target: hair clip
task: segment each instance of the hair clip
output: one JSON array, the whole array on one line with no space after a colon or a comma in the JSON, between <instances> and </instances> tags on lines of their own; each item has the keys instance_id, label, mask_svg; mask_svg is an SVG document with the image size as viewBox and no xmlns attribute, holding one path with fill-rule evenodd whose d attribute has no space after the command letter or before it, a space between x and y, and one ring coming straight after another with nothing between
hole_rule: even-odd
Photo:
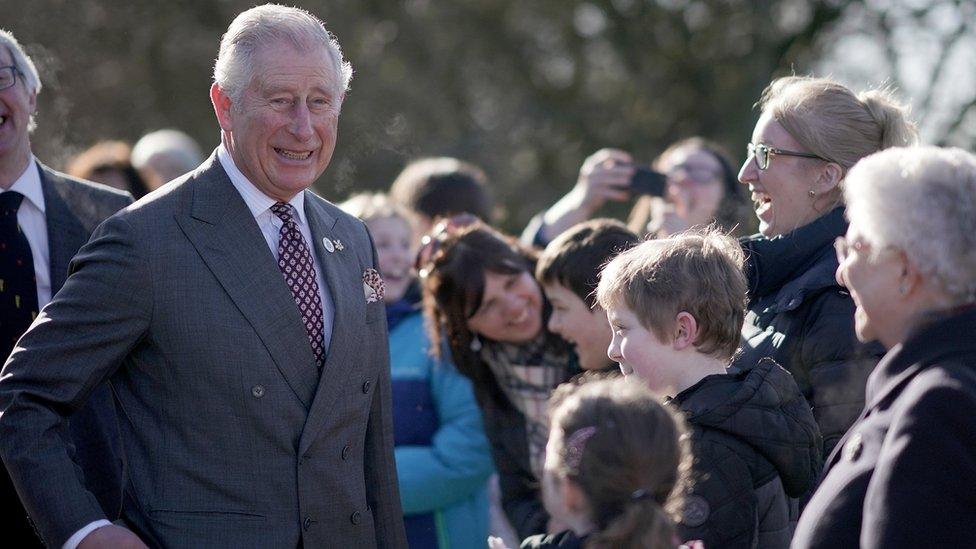
<instances>
[{"instance_id":1,"label":"hair clip","mask_svg":"<svg viewBox=\"0 0 976 549\"><path fill-rule=\"evenodd\" d=\"M567 439L565 453L565 457L564 461L567 467L574 471L578 469L586 443L597 431L596 426L589 426L577 430Z\"/></svg>"}]
</instances>

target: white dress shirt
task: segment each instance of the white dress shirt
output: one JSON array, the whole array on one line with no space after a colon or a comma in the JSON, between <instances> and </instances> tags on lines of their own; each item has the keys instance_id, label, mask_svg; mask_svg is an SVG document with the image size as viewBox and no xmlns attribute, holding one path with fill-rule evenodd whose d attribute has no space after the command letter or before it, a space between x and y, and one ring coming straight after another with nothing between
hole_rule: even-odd
<instances>
[{"instance_id":1,"label":"white dress shirt","mask_svg":"<svg viewBox=\"0 0 976 549\"><path fill-rule=\"evenodd\" d=\"M6 191L0 190L0 192L17 191L25 197L18 210L17 221L30 246L35 275L38 305L38 310L44 307L51 299L52 295L48 233L45 212L45 203L38 165L33 155L25 170Z\"/></svg>"},{"instance_id":2,"label":"white dress shirt","mask_svg":"<svg viewBox=\"0 0 976 549\"><path fill-rule=\"evenodd\" d=\"M278 243L283 221L269 209L278 201L267 196L249 181L239 170L222 143L217 150L218 160L253 215L276 261L278 257ZM334 317L334 306L329 289L325 282L321 263L316 253L311 232L304 208L304 192L299 192L288 202L293 208L294 218L306 243L314 264L324 318L324 347L327 353L331 340ZM85 537L97 528L112 524L108 521L103 519L90 523L72 535L63 545L61 549L75 549ZM48 275L48 301L50 297L50 284ZM44 248L46 255L46 233L45 231ZM35 269L38 267L35 253ZM43 212L43 196L41 199ZM40 185L38 178L38 190ZM41 219L43 223L43 213Z\"/></svg>"},{"instance_id":3,"label":"white dress shirt","mask_svg":"<svg viewBox=\"0 0 976 549\"><path fill-rule=\"evenodd\" d=\"M283 221L269 209L278 201L266 195L250 182L237 167L222 143L217 150L217 158L252 213L276 261L278 257L278 247L280 232ZM328 352L331 339L334 316L334 306L329 289L324 280L322 264L315 251L314 242L304 208L304 192L299 192L288 202L293 208L293 215L312 257L324 318L324 349Z\"/></svg>"}]
</instances>

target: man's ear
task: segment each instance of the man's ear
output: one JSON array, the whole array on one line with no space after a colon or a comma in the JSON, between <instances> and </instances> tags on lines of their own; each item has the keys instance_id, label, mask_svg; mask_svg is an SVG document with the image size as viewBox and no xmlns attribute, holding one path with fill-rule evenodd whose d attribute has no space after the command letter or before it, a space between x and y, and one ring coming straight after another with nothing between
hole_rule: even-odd
<instances>
[{"instance_id":1,"label":"man's ear","mask_svg":"<svg viewBox=\"0 0 976 549\"><path fill-rule=\"evenodd\" d=\"M217 83L213 83L210 90L210 96L213 107L221 129L228 132L232 131L232 122L230 112L233 105L230 98L220 87Z\"/></svg>"},{"instance_id":2,"label":"man's ear","mask_svg":"<svg viewBox=\"0 0 976 549\"><path fill-rule=\"evenodd\" d=\"M690 348L694 348L694 344L698 337L699 328L697 324L697 320L689 313L681 310L675 318L674 337L672 344L675 350L680 351Z\"/></svg>"}]
</instances>

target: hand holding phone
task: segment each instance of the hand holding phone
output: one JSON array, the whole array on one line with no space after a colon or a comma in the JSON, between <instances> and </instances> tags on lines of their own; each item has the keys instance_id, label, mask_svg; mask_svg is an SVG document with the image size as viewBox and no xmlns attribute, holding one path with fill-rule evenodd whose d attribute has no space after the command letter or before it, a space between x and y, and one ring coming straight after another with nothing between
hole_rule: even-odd
<instances>
[{"instance_id":1,"label":"hand holding phone","mask_svg":"<svg viewBox=\"0 0 976 549\"><path fill-rule=\"evenodd\" d=\"M639 195L664 196L668 176L644 166L637 166L630 180L629 187L632 194Z\"/></svg>"}]
</instances>

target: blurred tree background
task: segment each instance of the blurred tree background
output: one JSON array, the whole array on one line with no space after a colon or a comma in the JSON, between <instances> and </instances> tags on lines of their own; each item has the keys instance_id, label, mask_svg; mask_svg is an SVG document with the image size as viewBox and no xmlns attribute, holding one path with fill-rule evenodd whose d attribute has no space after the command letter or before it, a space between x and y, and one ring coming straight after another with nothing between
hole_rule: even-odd
<instances>
[{"instance_id":1,"label":"blurred tree background","mask_svg":"<svg viewBox=\"0 0 976 549\"><path fill-rule=\"evenodd\" d=\"M316 185L317 192L336 202L357 191L385 189L405 163L416 156L453 155L482 165L490 175L501 210L501 226L513 231L571 187L584 157L604 146L622 147L647 163L673 140L698 134L720 141L741 159L757 115L752 106L771 77L795 73L833 74L858 87L887 81L902 88L926 118L923 135L927 141L972 147L976 139L972 0L757 0L304 0L297 3L322 18L338 38L356 73L341 116L339 141L332 164ZM145 132L164 127L184 129L209 150L220 140L207 93L220 36L232 18L253 0L0 0L1 25L14 33L37 62L45 86L39 98L39 126L32 139L37 156L56 167L99 138L134 141Z\"/></svg>"}]
</instances>

